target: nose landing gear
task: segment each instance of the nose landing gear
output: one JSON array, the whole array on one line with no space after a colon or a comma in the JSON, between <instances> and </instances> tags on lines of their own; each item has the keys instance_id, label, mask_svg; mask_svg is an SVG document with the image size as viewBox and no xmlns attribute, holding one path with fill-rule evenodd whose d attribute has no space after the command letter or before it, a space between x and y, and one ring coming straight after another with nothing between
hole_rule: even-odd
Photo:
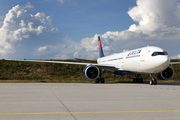
<instances>
[{"instance_id":1,"label":"nose landing gear","mask_svg":"<svg viewBox=\"0 0 180 120\"><path fill-rule=\"evenodd\" d=\"M152 80L150 80L150 85L156 85L157 83L157 82L154 78L156 77L152 75L150 75L152 78Z\"/></svg>"}]
</instances>

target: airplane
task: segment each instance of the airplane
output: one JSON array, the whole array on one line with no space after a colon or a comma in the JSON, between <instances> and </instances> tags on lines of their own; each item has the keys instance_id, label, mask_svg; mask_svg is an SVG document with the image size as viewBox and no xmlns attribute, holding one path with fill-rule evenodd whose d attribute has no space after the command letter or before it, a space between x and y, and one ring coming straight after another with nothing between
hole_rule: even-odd
<instances>
[{"instance_id":1,"label":"airplane","mask_svg":"<svg viewBox=\"0 0 180 120\"><path fill-rule=\"evenodd\" d=\"M120 76L129 75L138 75L133 80L134 83L141 83L144 81L143 80L140 76L144 74L149 75L153 78L150 81L150 85L156 85L157 83L157 78L161 80L169 80L174 76L174 72L173 68L168 65L179 64L180 64L180 62L177 62L171 63L169 58L168 53L161 48L154 46L149 46L136 49L124 52L119 53L115 53L111 55L106 56L104 55L102 46L100 36L98 36L99 52L99 57L97 60L97 64L91 63L71 62L57 61L53 61L33 60L10 60L13 61L31 62L44 63L52 63L65 64L84 65L86 66L83 71L84 78L91 81L95 79L95 83L104 83L105 79L101 77L103 71L114 75L122 75Z\"/></svg>"}]
</instances>

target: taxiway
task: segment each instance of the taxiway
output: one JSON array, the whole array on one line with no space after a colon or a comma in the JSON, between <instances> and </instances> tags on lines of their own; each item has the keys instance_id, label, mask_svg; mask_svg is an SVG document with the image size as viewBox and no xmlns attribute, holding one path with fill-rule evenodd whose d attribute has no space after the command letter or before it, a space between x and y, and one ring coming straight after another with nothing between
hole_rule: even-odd
<instances>
[{"instance_id":1,"label":"taxiway","mask_svg":"<svg viewBox=\"0 0 180 120\"><path fill-rule=\"evenodd\" d=\"M161 120L180 120L180 84L176 83L170 84L159 84L155 86L151 86L148 84L140 84L122 83L112 84L104 83L106 84L83 83L0 83L0 119L5 120L31 120L29 119L38 120L122 120Z\"/></svg>"}]
</instances>

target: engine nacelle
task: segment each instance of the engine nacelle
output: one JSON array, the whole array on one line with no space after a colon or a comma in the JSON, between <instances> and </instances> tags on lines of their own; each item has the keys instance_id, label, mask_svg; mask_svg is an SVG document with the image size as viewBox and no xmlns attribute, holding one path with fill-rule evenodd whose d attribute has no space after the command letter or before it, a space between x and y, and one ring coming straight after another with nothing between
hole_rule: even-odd
<instances>
[{"instance_id":1,"label":"engine nacelle","mask_svg":"<svg viewBox=\"0 0 180 120\"><path fill-rule=\"evenodd\" d=\"M167 80L171 79L174 75L174 71L172 67L168 66L170 67L167 68L163 71L157 74L157 78L161 80Z\"/></svg>"},{"instance_id":2,"label":"engine nacelle","mask_svg":"<svg viewBox=\"0 0 180 120\"><path fill-rule=\"evenodd\" d=\"M87 66L86 66L83 71L83 76L84 74L85 79L90 80L96 80L99 76L100 72L98 67L91 65Z\"/></svg>"}]
</instances>

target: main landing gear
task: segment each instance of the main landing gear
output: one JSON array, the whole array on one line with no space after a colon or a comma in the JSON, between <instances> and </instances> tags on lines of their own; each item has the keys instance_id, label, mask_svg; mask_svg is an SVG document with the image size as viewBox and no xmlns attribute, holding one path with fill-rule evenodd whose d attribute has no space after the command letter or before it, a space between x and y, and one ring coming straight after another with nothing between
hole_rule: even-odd
<instances>
[{"instance_id":1,"label":"main landing gear","mask_svg":"<svg viewBox=\"0 0 180 120\"><path fill-rule=\"evenodd\" d=\"M136 78L133 78L133 83L143 83L143 79L141 78L139 74L138 74Z\"/></svg>"},{"instance_id":2,"label":"main landing gear","mask_svg":"<svg viewBox=\"0 0 180 120\"><path fill-rule=\"evenodd\" d=\"M101 74L102 70L100 68L100 72L99 79L98 77L95 81L95 83L104 83L105 81L105 79L103 78L101 78Z\"/></svg>"},{"instance_id":3,"label":"main landing gear","mask_svg":"<svg viewBox=\"0 0 180 120\"><path fill-rule=\"evenodd\" d=\"M143 79L141 78L139 74L138 74L136 78L133 79L133 83L143 83ZM156 85L157 83L156 79L154 78L156 78L153 74L152 76L151 74L152 80L150 80L150 85Z\"/></svg>"},{"instance_id":4,"label":"main landing gear","mask_svg":"<svg viewBox=\"0 0 180 120\"><path fill-rule=\"evenodd\" d=\"M156 85L157 83L157 82L154 78L156 77L152 75L151 74L152 80L150 80L150 85Z\"/></svg>"},{"instance_id":5,"label":"main landing gear","mask_svg":"<svg viewBox=\"0 0 180 120\"><path fill-rule=\"evenodd\" d=\"M104 78L100 78L100 77L96 79L95 82L96 83L104 83L105 82Z\"/></svg>"}]
</instances>

